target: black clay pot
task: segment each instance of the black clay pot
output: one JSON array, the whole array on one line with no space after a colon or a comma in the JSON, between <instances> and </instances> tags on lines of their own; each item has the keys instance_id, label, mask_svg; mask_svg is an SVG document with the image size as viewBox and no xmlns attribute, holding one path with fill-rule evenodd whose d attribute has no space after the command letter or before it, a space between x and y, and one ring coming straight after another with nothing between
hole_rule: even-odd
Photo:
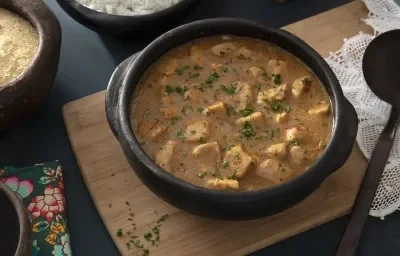
<instances>
[{"instance_id":1,"label":"black clay pot","mask_svg":"<svg viewBox=\"0 0 400 256\"><path fill-rule=\"evenodd\" d=\"M1 182L0 183L0 251L0 255L9 256L31 256L32 246L32 238L31 223L28 217L28 214L24 205L20 197L11 190L8 186Z\"/></svg>"},{"instance_id":2,"label":"black clay pot","mask_svg":"<svg viewBox=\"0 0 400 256\"><path fill-rule=\"evenodd\" d=\"M107 91L106 102L106 111L109 123L119 142L130 164L142 182L157 195L169 203L190 213L213 218L238 220L257 218L273 214L294 205L304 199L317 188L327 177L344 164L350 155L357 132L358 122L357 116L353 107L344 96L338 81L331 69L321 56L299 38L285 31L260 25L250 21L224 18L199 21L181 26L166 33L155 40L138 55L131 65L126 62L115 73ZM135 89L143 74L157 59L172 48L202 37L227 34L261 39L277 45L296 56L312 69L322 82L330 96L334 121L332 137L324 152L307 171L288 181L278 186L249 192L232 192L212 190L192 185L173 176L156 165L142 149L134 135L130 123L130 105Z\"/></svg>"},{"instance_id":3,"label":"black clay pot","mask_svg":"<svg viewBox=\"0 0 400 256\"><path fill-rule=\"evenodd\" d=\"M171 27L187 16L192 9L196 6L198 0L182 0L176 4L163 10L153 13L144 15L130 16L114 15L96 11L89 8L79 3L75 0L57 0L60 6L74 19L81 24L92 30L122 37L143 37L143 35L151 35Z\"/></svg>"},{"instance_id":4,"label":"black clay pot","mask_svg":"<svg viewBox=\"0 0 400 256\"><path fill-rule=\"evenodd\" d=\"M51 11L42 0L0 0L0 8L4 8L23 17L32 24L39 34L39 48L37 53L33 60L25 71L14 80L0 87L0 132L4 132L25 118L33 111L39 107L49 94L57 72L61 45L61 28L57 19Z\"/></svg>"}]
</instances>

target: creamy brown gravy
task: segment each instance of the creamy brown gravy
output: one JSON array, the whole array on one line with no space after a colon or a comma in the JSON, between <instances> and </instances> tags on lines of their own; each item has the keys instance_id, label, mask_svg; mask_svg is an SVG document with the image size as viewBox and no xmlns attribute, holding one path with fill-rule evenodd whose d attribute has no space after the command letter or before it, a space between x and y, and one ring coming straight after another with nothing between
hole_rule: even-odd
<instances>
[{"instance_id":1,"label":"creamy brown gravy","mask_svg":"<svg viewBox=\"0 0 400 256\"><path fill-rule=\"evenodd\" d=\"M133 130L146 153L160 166L175 176L198 186L220 189L237 190L255 190L279 184L305 171L323 151L331 136L332 124L329 97L317 77L298 59L272 44L259 40L233 36L215 36L197 40L171 50L157 61L144 75L135 92L131 113Z\"/></svg>"}]
</instances>

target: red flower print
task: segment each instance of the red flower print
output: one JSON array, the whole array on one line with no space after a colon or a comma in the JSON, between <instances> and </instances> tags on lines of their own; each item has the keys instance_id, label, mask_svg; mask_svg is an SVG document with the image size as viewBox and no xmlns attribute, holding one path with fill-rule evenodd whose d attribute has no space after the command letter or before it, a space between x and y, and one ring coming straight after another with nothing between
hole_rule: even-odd
<instances>
[{"instance_id":1,"label":"red flower print","mask_svg":"<svg viewBox=\"0 0 400 256\"><path fill-rule=\"evenodd\" d=\"M54 215L56 215L61 212L65 212L65 200L63 194L59 188L54 188L50 185L44 190L44 196L37 196L31 200L31 202L28 207L28 211L32 214L32 220L38 217L45 217L48 222L52 221Z\"/></svg>"}]
</instances>

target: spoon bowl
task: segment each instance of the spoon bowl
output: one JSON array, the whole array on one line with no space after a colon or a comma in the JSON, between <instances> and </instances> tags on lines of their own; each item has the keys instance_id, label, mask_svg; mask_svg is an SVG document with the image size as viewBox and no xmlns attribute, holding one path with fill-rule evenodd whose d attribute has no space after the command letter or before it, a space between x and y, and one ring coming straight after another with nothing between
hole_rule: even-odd
<instances>
[{"instance_id":1,"label":"spoon bowl","mask_svg":"<svg viewBox=\"0 0 400 256\"><path fill-rule=\"evenodd\" d=\"M394 30L387 32L380 35L369 44L365 52L362 65L363 69L363 73L369 87L375 95L384 101L391 104L395 108L400 109L400 52L400 30Z\"/></svg>"}]
</instances>

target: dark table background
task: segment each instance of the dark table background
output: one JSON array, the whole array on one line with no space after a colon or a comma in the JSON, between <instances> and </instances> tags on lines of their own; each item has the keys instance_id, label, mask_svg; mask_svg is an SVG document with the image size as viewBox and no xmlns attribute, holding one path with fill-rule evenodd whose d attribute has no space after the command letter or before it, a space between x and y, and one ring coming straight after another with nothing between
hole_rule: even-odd
<instances>
[{"instance_id":1,"label":"dark table background","mask_svg":"<svg viewBox=\"0 0 400 256\"><path fill-rule=\"evenodd\" d=\"M119 40L98 34L82 26L69 17L54 0L44 0L56 14L62 26L63 39L59 69L51 95L39 111L0 139L0 166L5 165L25 166L58 159L64 167L68 218L74 256L113 256L119 254L101 220L96 210L81 176L66 133L62 116L62 106L66 103L105 89L108 81L115 67L124 59L133 53L142 49L149 43L151 39L142 39L140 35L134 40ZM216 17L236 17L252 19L261 23L279 27L289 24L349 2L351 0L291 0L284 4L278 4L271 0L203 0L201 4L185 19L183 23L201 19ZM347 220L346 216L251 254L252 256L271 255L334 255ZM395 213L383 220L369 217L358 255L400 255L400 213Z\"/></svg>"}]
</instances>

